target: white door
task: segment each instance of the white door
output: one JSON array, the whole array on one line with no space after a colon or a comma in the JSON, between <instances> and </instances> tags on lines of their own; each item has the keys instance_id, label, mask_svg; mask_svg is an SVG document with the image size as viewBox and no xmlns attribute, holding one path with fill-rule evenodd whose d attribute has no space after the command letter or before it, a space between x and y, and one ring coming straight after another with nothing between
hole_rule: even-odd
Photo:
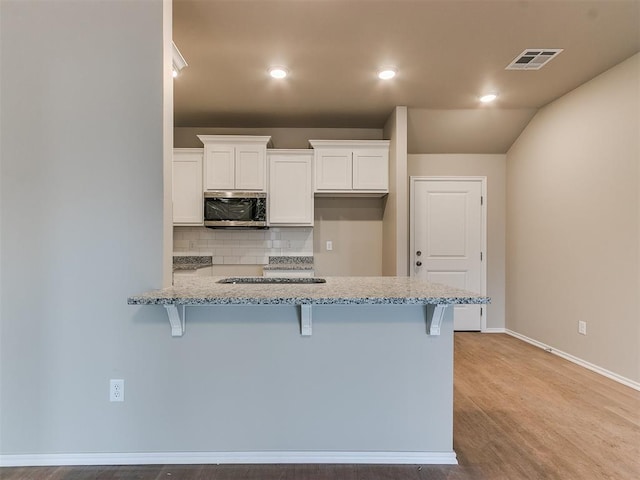
<instances>
[{"instance_id":1,"label":"white door","mask_svg":"<svg viewBox=\"0 0 640 480\"><path fill-rule=\"evenodd\" d=\"M410 260L412 260L411 275L432 282L440 283L485 295L484 212L484 178L460 179L452 178L438 179L431 177L411 177L412 229ZM483 324L481 305L455 305L454 310L454 330L482 330Z\"/></svg>"}]
</instances>

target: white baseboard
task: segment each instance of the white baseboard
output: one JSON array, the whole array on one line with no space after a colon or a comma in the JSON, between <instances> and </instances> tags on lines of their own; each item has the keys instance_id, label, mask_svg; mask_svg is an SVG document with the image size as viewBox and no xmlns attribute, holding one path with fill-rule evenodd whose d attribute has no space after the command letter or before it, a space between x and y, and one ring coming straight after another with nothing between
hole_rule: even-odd
<instances>
[{"instance_id":1,"label":"white baseboard","mask_svg":"<svg viewBox=\"0 0 640 480\"><path fill-rule=\"evenodd\" d=\"M485 329L480 332L482 333L506 333L506 329L502 327L493 327L489 328L485 328Z\"/></svg>"},{"instance_id":2,"label":"white baseboard","mask_svg":"<svg viewBox=\"0 0 640 480\"><path fill-rule=\"evenodd\" d=\"M567 353L528 337L512 330L506 329L505 333L540 348L590 370L596 373L600 374L617 382L634 389L640 391L640 383L627 378L610 371L586 361Z\"/></svg>"},{"instance_id":3,"label":"white baseboard","mask_svg":"<svg viewBox=\"0 0 640 480\"><path fill-rule=\"evenodd\" d=\"M155 453L110 453L78 454L0 455L0 467L107 465L183 464L441 464L456 465L458 462L454 451L446 452L339 452L289 451L261 451L256 452L177 452Z\"/></svg>"}]
</instances>

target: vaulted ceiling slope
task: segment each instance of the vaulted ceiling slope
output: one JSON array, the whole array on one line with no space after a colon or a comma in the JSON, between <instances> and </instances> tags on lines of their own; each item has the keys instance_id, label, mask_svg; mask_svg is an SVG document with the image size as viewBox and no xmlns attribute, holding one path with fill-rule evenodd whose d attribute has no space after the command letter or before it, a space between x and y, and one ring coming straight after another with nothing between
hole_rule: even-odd
<instances>
[{"instance_id":1,"label":"vaulted ceiling slope","mask_svg":"<svg viewBox=\"0 0 640 480\"><path fill-rule=\"evenodd\" d=\"M520 110L506 114L496 125L508 123L510 117L522 118L627 58L640 50L640 0L581 1L577 0L472 0L173 0L173 38L189 64L174 83L175 121L176 127L344 127L381 128L395 105L404 105L433 121L434 112L453 110ZM508 71L504 68L526 48L563 48L563 52L539 71ZM376 70L383 65L395 65L398 70L397 78L386 82L376 78ZM269 65L286 65L291 76L278 82L267 75ZM492 106L479 106L478 95L491 90L500 94ZM490 118L501 116L494 112Z\"/></svg>"}]
</instances>

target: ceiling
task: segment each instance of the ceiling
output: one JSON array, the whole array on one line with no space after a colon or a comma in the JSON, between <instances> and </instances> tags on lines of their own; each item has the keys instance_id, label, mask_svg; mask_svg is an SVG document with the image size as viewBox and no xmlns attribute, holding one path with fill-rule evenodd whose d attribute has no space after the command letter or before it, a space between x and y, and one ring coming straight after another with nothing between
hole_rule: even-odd
<instances>
[{"instance_id":1,"label":"ceiling","mask_svg":"<svg viewBox=\"0 0 640 480\"><path fill-rule=\"evenodd\" d=\"M173 0L173 38L189 65L174 82L175 127L341 127L382 128L394 107L401 104L418 113L422 109L435 112L488 110L494 112L477 118L497 118L505 111L498 124L509 124L512 118L525 125L534 111L640 51L640 0L581 1L577 0L474 0ZM505 71L505 67L526 48L563 48L563 52L539 71ZM395 65L399 71L395 79L385 82L375 77L379 65ZM270 65L286 65L291 74L284 80L271 79L266 71ZM488 91L497 91L500 97L491 105L479 105L478 96ZM454 124L456 116L447 115Z\"/></svg>"}]
</instances>

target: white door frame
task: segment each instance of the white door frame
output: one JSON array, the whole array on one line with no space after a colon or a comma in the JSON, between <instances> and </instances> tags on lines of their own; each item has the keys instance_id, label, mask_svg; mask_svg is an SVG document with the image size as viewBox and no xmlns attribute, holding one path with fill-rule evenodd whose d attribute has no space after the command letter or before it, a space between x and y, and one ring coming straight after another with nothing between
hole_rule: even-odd
<instances>
[{"instance_id":1,"label":"white door frame","mask_svg":"<svg viewBox=\"0 0 640 480\"><path fill-rule=\"evenodd\" d=\"M408 258L408 267L411 278L415 275L412 263L414 257L412 252L415 252L414 240L415 228L415 189L417 183L427 181L467 181L480 182L482 195L481 220L481 248L483 259L481 266L481 294L486 296L487 282L487 210L487 176L410 176L410 248ZM485 332L487 328L487 307L485 304L482 309L481 322L481 332Z\"/></svg>"}]
</instances>

